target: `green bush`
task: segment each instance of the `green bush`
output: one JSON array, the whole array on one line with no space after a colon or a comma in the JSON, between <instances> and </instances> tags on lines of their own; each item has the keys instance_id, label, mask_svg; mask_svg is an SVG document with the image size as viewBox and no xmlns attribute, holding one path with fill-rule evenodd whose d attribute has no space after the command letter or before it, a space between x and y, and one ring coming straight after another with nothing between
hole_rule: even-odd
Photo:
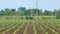
<instances>
[{"instance_id":1,"label":"green bush","mask_svg":"<svg viewBox=\"0 0 60 34\"><path fill-rule=\"evenodd\" d=\"M6 18L5 16L5 19L9 19L11 18L7 16Z\"/></svg>"},{"instance_id":2,"label":"green bush","mask_svg":"<svg viewBox=\"0 0 60 34\"><path fill-rule=\"evenodd\" d=\"M24 17L21 17L21 19L24 19Z\"/></svg>"},{"instance_id":3,"label":"green bush","mask_svg":"<svg viewBox=\"0 0 60 34\"><path fill-rule=\"evenodd\" d=\"M60 19L60 15L59 17L57 14L56 19Z\"/></svg>"},{"instance_id":4,"label":"green bush","mask_svg":"<svg viewBox=\"0 0 60 34\"><path fill-rule=\"evenodd\" d=\"M33 17L26 17L27 20L31 20L35 18Z\"/></svg>"}]
</instances>

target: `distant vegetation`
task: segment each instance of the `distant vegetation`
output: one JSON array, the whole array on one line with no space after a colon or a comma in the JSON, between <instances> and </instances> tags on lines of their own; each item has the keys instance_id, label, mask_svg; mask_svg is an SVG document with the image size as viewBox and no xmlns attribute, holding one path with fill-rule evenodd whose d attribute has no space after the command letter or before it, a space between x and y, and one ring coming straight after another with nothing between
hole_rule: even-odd
<instances>
[{"instance_id":1,"label":"distant vegetation","mask_svg":"<svg viewBox=\"0 0 60 34\"><path fill-rule=\"evenodd\" d=\"M0 10L0 16L56 16L57 20L58 19L60 18L60 9L56 10L56 9L53 11L48 10L44 10L44 11L43 13L42 9L27 9L24 7L19 7L18 10L14 9L4 8L6 9L2 10L4 9Z\"/></svg>"}]
</instances>

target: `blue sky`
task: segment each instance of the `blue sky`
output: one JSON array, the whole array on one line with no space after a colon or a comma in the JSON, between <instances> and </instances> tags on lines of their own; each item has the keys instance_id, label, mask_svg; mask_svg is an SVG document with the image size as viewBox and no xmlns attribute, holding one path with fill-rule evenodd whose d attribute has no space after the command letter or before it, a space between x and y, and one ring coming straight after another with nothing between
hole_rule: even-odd
<instances>
[{"instance_id":1,"label":"blue sky","mask_svg":"<svg viewBox=\"0 0 60 34\"><path fill-rule=\"evenodd\" d=\"M0 10L3 9L8 8L12 9L10 8L16 8L17 9L19 7L26 7L27 9L30 8L36 8L35 6L36 6L35 2L37 1L35 0L0 0ZM38 3L39 7L38 8L41 9L45 10L44 9L50 10L59 9L60 7L60 0L38 0L39 5Z\"/></svg>"}]
</instances>

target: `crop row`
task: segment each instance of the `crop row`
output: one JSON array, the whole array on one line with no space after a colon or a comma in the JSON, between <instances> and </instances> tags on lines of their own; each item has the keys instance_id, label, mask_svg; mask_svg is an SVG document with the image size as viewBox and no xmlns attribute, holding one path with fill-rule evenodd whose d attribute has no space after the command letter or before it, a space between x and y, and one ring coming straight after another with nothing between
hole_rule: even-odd
<instances>
[{"instance_id":1,"label":"crop row","mask_svg":"<svg viewBox=\"0 0 60 34\"><path fill-rule=\"evenodd\" d=\"M26 22L22 23L24 22L20 23L21 22L17 23L1 23L0 26L1 26L0 29L0 34L60 34L60 23L54 23L49 21L49 22L46 21L45 23L41 22L36 22L28 21Z\"/></svg>"}]
</instances>

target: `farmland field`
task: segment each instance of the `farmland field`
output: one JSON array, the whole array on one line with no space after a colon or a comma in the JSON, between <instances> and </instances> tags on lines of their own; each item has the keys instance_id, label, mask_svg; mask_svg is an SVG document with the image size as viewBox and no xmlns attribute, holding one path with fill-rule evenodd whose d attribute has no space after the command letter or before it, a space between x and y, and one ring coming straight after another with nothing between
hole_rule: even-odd
<instances>
[{"instance_id":1,"label":"farmland field","mask_svg":"<svg viewBox=\"0 0 60 34\"><path fill-rule=\"evenodd\" d=\"M10 20L6 19L2 19L1 21L0 19L0 34L60 34L60 19L47 19L35 20L21 20L9 19Z\"/></svg>"}]
</instances>

